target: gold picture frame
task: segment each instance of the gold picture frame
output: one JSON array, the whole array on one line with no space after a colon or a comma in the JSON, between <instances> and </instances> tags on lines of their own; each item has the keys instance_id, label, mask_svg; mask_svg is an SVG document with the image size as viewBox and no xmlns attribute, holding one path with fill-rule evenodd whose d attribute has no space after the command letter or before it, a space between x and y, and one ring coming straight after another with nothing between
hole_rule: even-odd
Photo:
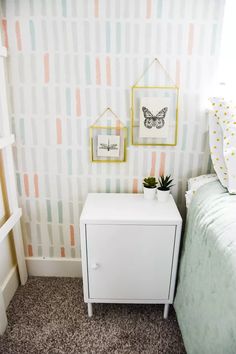
<instances>
[{"instance_id":1,"label":"gold picture frame","mask_svg":"<svg viewBox=\"0 0 236 354\"><path fill-rule=\"evenodd\" d=\"M176 146L178 138L178 110L179 92L179 88L176 86L132 86L131 91L131 144L137 146ZM172 126L172 138L168 141L162 138L140 138L138 135L139 123L138 125L139 119L135 115L135 90L151 90L162 90L162 94L164 94L164 91L169 91L167 90L175 91L176 100L175 109L175 114L172 120L172 124L174 124L174 129Z\"/></svg>"},{"instance_id":2,"label":"gold picture frame","mask_svg":"<svg viewBox=\"0 0 236 354\"><path fill-rule=\"evenodd\" d=\"M90 126L89 130L90 152L90 161L94 163L121 163L127 161L127 128L123 124L115 113L108 107L96 120L93 125ZM98 156L98 151L97 153L98 147L98 136L106 137L110 136L111 137L119 137L119 156L115 157L113 156ZM110 112L116 120L116 125L108 126L110 125L99 125L97 124L100 119L107 111L111 111ZM109 149L108 145L106 149Z\"/></svg>"},{"instance_id":3,"label":"gold picture frame","mask_svg":"<svg viewBox=\"0 0 236 354\"><path fill-rule=\"evenodd\" d=\"M156 57L144 71L140 77L131 88L131 144L137 146L177 146L178 136L179 88L173 81L167 71ZM171 83L171 85L167 84L157 85L143 85L139 84L140 81L154 63L157 63L166 77ZM159 106L161 101L168 102L170 105L159 111L151 113L151 110L147 109L148 106L142 107L143 102L158 102L159 99ZM162 120L163 124L161 125L157 124ZM162 119L159 118L162 112ZM154 131L155 127L159 129Z\"/></svg>"}]
</instances>

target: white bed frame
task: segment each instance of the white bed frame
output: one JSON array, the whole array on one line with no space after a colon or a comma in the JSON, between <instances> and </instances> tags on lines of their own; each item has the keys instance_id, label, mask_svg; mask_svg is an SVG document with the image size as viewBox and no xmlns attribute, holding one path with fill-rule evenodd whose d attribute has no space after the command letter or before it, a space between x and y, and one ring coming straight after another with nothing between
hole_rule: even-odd
<instances>
[{"instance_id":1,"label":"white bed frame","mask_svg":"<svg viewBox=\"0 0 236 354\"><path fill-rule=\"evenodd\" d=\"M10 127L8 107L7 102L6 81L4 65L4 61L7 56L7 51L5 47L2 47L0 41L0 117L1 121L0 142L0 148L2 156L4 168L5 179L7 198L9 206L10 216L4 224L0 228L0 246L1 248L1 243L6 237L11 230L13 235L20 281L23 286L26 283L28 275L26 265L24 251L20 221L20 219L22 212L18 205L16 183L12 149L12 145L14 142L14 137L11 133ZM0 335L4 333L7 325L7 321L6 310L1 289L0 287Z\"/></svg>"}]
</instances>

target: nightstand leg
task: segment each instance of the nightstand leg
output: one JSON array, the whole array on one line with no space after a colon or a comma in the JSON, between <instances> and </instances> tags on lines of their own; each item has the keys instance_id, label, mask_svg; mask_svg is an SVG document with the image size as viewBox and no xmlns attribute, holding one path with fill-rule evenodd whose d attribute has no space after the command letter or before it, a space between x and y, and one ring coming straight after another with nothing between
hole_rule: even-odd
<instances>
[{"instance_id":1,"label":"nightstand leg","mask_svg":"<svg viewBox=\"0 0 236 354\"><path fill-rule=\"evenodd\" d=\"M169 304L165 304L164 307L164 317L163 315L164 319L166 319L168 318L169 307Z\"/></svg>"},{"instance_id":2,"label":"nightstand leg","mask_svg":"<svg viewBox=\"0 0 236 354\"><path fill-rule=\"evenodd\" d=\"M89 303L87 304L88 308L88 316L91 317L92 317L93 313L92 307L92 303Z\"/></svg>"}]
</instances>

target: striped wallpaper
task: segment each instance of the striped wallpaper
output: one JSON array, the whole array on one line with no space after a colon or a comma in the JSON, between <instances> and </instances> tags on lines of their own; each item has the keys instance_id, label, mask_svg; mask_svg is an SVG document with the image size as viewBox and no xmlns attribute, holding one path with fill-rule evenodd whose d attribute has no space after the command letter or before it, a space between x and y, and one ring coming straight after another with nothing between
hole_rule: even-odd
<instances>
[{"instance_id":1,"label":"striped wallpaper","mask_svg":"<svg viewBox=\"0 0 236 354\"><path fill-rule=\"evenodd\" d=\"M9 94L13 130L16 136L15 156L19 197L23 210L23 224L26 255L32 257L79 257L79 218L84 201L88 192L138 192L142 190L142 178L147 175L157 175L164 172L173 174L175 181L173 194L180 209L184 211L184 195L187 178L207 172L210 168L207 135L206 100L217 63L224 0L48 0L1 0L1 27L4 45L10 50L7 65L10 89ZM88 127L106 107L110 106L128 127L130 122L130 87L156 55L180 87L179 134L178 145L174 147L135 147L128 144L128 162L121 164L90 164L89 157ZM151 73L143 80L146 85L153 77Z\"/></svg>"}]
</instances>

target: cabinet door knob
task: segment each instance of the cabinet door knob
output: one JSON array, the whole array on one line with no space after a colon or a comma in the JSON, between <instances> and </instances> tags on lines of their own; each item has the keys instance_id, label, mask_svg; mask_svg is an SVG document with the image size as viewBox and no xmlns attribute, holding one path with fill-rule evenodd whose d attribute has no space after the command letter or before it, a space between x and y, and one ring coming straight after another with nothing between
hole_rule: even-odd
<instances>
[{"instance_id":1,"label":"cabinet door knob","mask_svg":"<svg viewBox=\"0 0 236 354\"><path fill-rule=\"evenodd\" d=\"M95 270L99 268L99 264L97 263L92 263L91 266L91 268Z\"/></svg>"}]
</instances>

